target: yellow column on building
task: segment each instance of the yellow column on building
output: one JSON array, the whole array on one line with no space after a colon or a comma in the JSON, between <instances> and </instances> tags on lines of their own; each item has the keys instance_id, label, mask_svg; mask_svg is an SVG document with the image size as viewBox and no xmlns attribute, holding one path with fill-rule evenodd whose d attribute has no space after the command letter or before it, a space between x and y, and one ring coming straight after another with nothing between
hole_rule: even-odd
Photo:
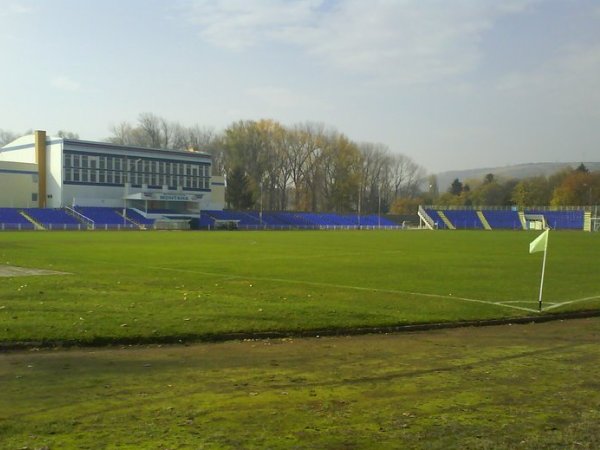
<instances>
[{"instance_id":1,"label":"yellow column on building","mask_svg":"<svg viewBox=\"0 0 600 450\"><path fill-rule=\"evenodd\" d=\"M46 192L47 169L46 146L46 132L42 130L36 130L34 134L35 138L35 146L36 162L38 166L38 207L42 208L46 208L47 190Z\"/></svg>"}]
</instances>

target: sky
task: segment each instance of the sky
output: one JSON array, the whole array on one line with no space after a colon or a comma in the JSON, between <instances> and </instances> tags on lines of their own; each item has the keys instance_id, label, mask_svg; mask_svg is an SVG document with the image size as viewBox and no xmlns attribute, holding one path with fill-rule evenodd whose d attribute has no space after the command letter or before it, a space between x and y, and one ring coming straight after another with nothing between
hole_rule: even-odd
<instances>
[{"instance_id":1,"label":"sky","mask_svg":"<svg viewBox=\"0 0 600 450\"><path fill-rule=\"evenodd\" d=\"M111 135L110 128L124 121L135 123L140 113L149 112L186 126L198 125L220 131L238 120L274 119L285 126L314 121L345 134L354 141L385 144L392 152L407 155L431 173L536 162L600 161L600 0L73 0L0 0L0 129L20 133L32 129L73 131L85 140L102 140Z\"/></svg>"}]
</instances>

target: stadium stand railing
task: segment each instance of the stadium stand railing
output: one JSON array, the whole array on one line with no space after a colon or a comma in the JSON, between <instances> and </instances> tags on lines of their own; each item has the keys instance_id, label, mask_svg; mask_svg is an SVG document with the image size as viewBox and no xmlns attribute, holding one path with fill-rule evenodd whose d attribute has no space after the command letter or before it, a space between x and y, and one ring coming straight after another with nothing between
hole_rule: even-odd
<instances>
[{"instance_id":1,"label":"stadium stand railing","mask_svg":"<svg viewBox=\"0 0 600 450\"><path fill-rule=\"evenodd\" d=\"M65 209L28 208L23 211L38 223L44 228L48 230L79 230L88 228L71 215L68 214Z\"/></svg>"},{"instance_id":2,"label":"stadium stand railing","mask_svg":"<svg viewBox=\"0 0 600 450\"><path fill-rule=\"evenodd\" d=\"M428 216L429 216L433 223L433 227L436 229L447 229L447 227L444 222L443 220L438 213L438 210L436 209L426 207L424 209Z\"/></svg>"},{"instance_id":3,"label":"stadium stand railing","mask_svg":"<svg viewBox=\"0 0 600 450\"><path fill-rule=\"evenodd\" d=\"M130 221L134 222L137 225L146 228L151 228L155 223L155 219L149 218L144 215L136 209L128 208L125 211L125 218Z\"/></svg>"},{"instance_id":4,"label":"stadium stand railing","mask_svg":"<svg viewBox=\"0 0 600 450\"><path fill-rule=\"evenodd\" d=\"M138 226L128 221L118 213L116 209L108 207L93 207L76 206L73 209L93 222L93 229L138 229Z\"/></svg>"}]
</instances>

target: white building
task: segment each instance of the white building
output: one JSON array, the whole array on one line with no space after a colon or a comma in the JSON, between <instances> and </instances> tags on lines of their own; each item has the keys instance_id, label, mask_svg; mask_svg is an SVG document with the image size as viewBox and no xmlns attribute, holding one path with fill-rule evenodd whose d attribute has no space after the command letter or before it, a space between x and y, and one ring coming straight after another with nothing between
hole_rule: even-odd
<instances>
[{"instance_id":1,"label":"white building","mask_svg":"<svg viewBox=\"0 0 600 450\"><path fill-rule=\"evenodd\" d=\"M57 208L69 206L133 207L142 211L161 210L183 214L195 213L204 210L222 210L224 205L224 183L222 177L213 177L211 171L211 156L206 153L145 148L46 136L45 131L37 131L32 135L24 136L0 148L0 207L24 207Z\"/></svg>"}]
</instances>

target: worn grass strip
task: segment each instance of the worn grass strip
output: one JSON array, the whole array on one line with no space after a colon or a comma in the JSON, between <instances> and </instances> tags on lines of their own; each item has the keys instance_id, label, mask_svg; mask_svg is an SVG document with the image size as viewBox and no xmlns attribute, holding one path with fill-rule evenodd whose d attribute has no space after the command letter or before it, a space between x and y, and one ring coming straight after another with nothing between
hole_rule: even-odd
<instances>
[{"instance_id":1,"label":"worn grass strip","mask_svg":"<svg viewBox=\"0 0 600 450\"><path fill-rule=\"evenodd\" d=\"M152 449L163 448L328 449L465 448L469 449L516 448L527 450L546 448L570 448L595 449L600 447L600 386L596 374L600 359L600 318L540 324L442 330L394 335L309 339L283 339L182 346L162 346L0 353L0 381L4 389L0 401L0 434L3 448L49 448L72 449L121 448Z\"/></svg>"}]
</instances>

